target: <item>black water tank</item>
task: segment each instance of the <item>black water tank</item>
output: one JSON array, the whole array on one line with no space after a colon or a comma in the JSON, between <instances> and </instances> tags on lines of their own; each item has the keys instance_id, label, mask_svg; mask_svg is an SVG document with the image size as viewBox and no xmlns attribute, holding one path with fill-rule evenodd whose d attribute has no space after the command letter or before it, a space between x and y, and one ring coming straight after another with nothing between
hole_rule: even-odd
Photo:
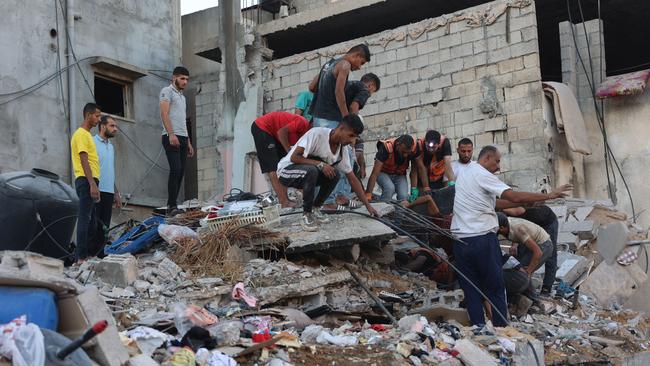
<instances>
[{"instance_id":1,"label":"black water tank","mask_svg":"<svg viewBox=\"0 0 650 366\"><path fill-rule=\"evenodd\" d=\"M33 169L29 172L23 171L0 174L0 250L27 250L48 256L62 259L70 254L70 240L75 227L78 210L78 198L74 189L60 180L59 176L51 172L40 169Z\"/></svg>"}]
</instances>

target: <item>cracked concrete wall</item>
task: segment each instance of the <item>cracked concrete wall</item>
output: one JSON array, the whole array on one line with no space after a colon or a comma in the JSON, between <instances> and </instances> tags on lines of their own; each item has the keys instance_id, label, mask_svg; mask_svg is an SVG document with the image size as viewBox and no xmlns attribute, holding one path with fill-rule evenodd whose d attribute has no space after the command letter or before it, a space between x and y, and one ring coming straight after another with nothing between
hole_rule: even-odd
<instances>
[{"instance_id":1,"label":"cracked concrete wall","mask_svg":"<svg viewBox=\"0 0 650 366\"><path fill-rule=\"evenodd\" d=\"M607 199L608 193L604 157L603 138L597 122L593 99L586 75L578 56L578 51L591 75L590 64L593 65L593 73L596 87L601 81L601 69L605 75L604 32L606 31L597 19L575 25L573 34L568 22L560 23L560 41L562 49L562 57L563 81L574 88L585 122L593 154L585 159L585 169L587 196L596 199ZM650 226L650 215L643 212L650 207L650 190L647 184L647 173L650 169L650 147L646 138L650 133L650 126L646 123L650 117L650 93L646 91L640 95L608 98L603 101L605 124L609 144L618 162L630 188L635 205L635 210L638 215L638 223L645 227ZM632 211L628 195L618 171L613 186L614 194L613 201L630 215ZM591 56L591 63L587 50L588 43ZM585 38L585 28L589 41Z\"/></svg>"},{"instance_id":2,"label":"cracked concrete wall","mask_svg":"<svg viewBox=\"0 0 650 366\"><path fill-rule=\"evenodd\" d=\"M455 145L460 138L469 137L474 141L477 150L486 145L497 145L503 153L501 177L508 183L525 190L538 190L545 187L552 179L553 171L544 130L546 126L543 115L536 18L534 3L528 1L510 2L496 1L456 13L426 20L369 36L267 63L264 81L264 112L279 110L292 111L298 93L307 89L308 83L330 57L343 54L349 47L362 42L368 43L373 55L370 62L359 71L352 74L350 80L359 79L365 72L373 72L381 78L381 87L362 111L367 128L363 136L366 141L366 160L373 161L377 139L408 133L421 138L428 129L436 129L447 135Z\"/></svg>"},{"instance_id":3,"label":"cracked concrete wall","mask_svg":"<svg viewBox=\"0 0 650 366\"><path fill-rule=\"evenodd\" d=\"M104 56L148 70L170 70L180 62L180 9L179 0L162 3L154 0L85 0L75 2L74 13L78 18L75 22L74 51L78 59L95 56ZM47 168L69 183L70 177L69 124L63 108L67 108L67 73L62 73L64 102L62 100L58 77L29 95L0 106L0 121L3 131L0 135L0 171L28 170L34 167ZM27 88L57 71L57 56L61 56L61 66L65 67L66 45L65 19L58 7L58 34L52 38L49 31L56 28L55 2L26 2L4 1L0 3L0 12L8 15L0 25L0 62L3 66L0 72L0 94ZM159 90L170 82L153 75L148 75L133 82L133 115L131 119L118 121L120 128L132 139L132 143L119 133L115 139L117 184L123 194L132 194L132 203L147 205L159 205L166 200L166 184L150 184L150 182L165 182L167 175L167 165L160 141L162 128L159 116L158 100ZM75 121L75 127L81 123L83 105L94 100L79 71L75 68L76 78L76 110L79 121ZM94 88L94 73L88 61L81 61L80 66L87 78L90 88ZM10 99L3 95L0 104ZM158 161L155 167L149 159ZM60 46L57 50L57 37Z\"/></svg>"}]
</instances>

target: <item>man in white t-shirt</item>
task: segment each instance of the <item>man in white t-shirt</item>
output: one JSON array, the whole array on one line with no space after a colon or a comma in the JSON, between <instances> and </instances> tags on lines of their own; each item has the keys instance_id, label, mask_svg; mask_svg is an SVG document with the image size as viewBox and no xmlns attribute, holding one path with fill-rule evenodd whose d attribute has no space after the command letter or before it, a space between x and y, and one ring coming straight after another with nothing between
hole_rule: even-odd
<instances>
[{"instance_id":1,"label":"man in white t-shirt","mask_svg":"<svg viewBox=\"0 0 650 366\"><path fill-rule=\"evenodd\" d=\"M472 161L473 151L473 143L471 139L467 138L462 138L458 143L457 148L458 160L453 161L451 164L454 175L457 180L459 174L466 170Z\"/></svg>"},{"instance_id":2,"label":"man in white t-shirt","mask_svg":"<svg viewBox=\"0 0 650 366\"><path fill-rule=\"evenodd\" d=\"M344 147L354 142L363 131L364 127L358 115L350 114L342 119L339 125L334 129L319 127L313 128L300 138L290 151L278 164L277 174L281 183L285 186L303 190L303 215L301 224L306 231L318 231L318 222L327 222L329 218L319 210L325 200L337 184L340 174L345 174L353 190L372 216L377 216L377 213L367 200L360 182L355 178L350 157ZM317 196L315 193L316 187L320 187Z\"/></svg>"},{"instance_id":3,"label":"man in white t-shirt","mask_svg":"<svg viewBox=\"0 0 650 366\"><path fill-rule=\"evenodd\" d=\"M492 146L486 146L481 150L477 163L471 163L457 179L451 230L460 240L454 243L454 253L459 274L459 283L464 292L466 305L472 325L485 324L483 305L484 295L490 303L493 314L492 321L495 326L507 326L507 310L505 289L502 270L501 251L497 237L498 221L495 208L501 209L526 203L533 203L567 196L568 191L572 189L572 185L564 185L548 193L515 192L493 174L499 170L501 155L497 148Z\"/></svg>"}]
</instances>

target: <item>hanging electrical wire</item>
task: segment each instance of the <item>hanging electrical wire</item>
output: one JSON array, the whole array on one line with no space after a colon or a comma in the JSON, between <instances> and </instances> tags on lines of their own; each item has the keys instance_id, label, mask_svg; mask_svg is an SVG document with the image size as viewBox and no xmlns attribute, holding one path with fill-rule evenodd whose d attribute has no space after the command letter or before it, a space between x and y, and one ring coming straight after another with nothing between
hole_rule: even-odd
<instances>
[{"instance_id":1,"label":"hanging electrical wire","mask_svg":"<svg viewBox=\"0 0 650 366\"><path fill-rule=\"evenodd\" d=\"M612 185L611 181L617 179L614 170L615 167L621 177L629 199L631 207L633 221L636 222L636 212L633 198L626 178L623 174L622 170L608 142L607 134L602 105L599 107L596 97L595 81L593 77L593 66L590 48L590 44L580 0L578 0L579 11L581 16L591 71L589 73L579 49L577 38L574 28L574 23L571 13L570 2L567 0L567 10L570 24L569 25L577 55L588 83L590 89L599 128L603 137L604 152L609 194L610 192L610 198L615 199L615 192L612 191ZM602 75L602 41L601 44L601 61L600 66ZM601 20L599 12L599 21Z\"/></svg>"}]
</instances>

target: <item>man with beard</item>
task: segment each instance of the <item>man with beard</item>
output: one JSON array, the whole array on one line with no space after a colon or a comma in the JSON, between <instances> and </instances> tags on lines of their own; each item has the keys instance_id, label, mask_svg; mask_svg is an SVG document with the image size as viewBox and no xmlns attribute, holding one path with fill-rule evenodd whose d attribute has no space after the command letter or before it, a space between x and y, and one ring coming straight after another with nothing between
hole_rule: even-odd
<instances>
[{"instance_id":1,"label":"man with beard","mask_svg":"<svg viewBox=\"0 0 650 366\"><path fill-rule=\"evenodd\" d=\"M458 143L457 150L458 156L458 160L452 162L451 165L455 177L458 177L459 174L467 168L472 161L473 151L473 142L468 138L462 138Z\"/></svg>"},{"instance_id":2,"label":"man with beard","mask_svg":"<svg viewBox=\"0 0 650 366\"><path fill-rule=\"evenodd\" d=\"M168 180L168 189L167 214L173 216L178 213L177 206L177 199L184 174L186 162L186 157L193 157L194 151L188 133L186 121L186 101L183 92L187 85L189 78L189 72L185 67L179 66L173 70L172 83L161 90L159 99L160 101L160 112L162 123L164 128L162 134L162 143L165 150L170 169Z\"/></svg>"},{"instance_id":3,"label":"man with beard","mask_svg":"<svg viewBox=\"0 0 650 366\"><path fill-rule=\"evenodd\" d=\"M110 226L113 206L120 209L120 195L115 184L115 167L114 148L109 139L114 138L118 130L116 120L107 114L101 117L99 124L99 133L94 136L94 140L99 158L101 179L99 185L100 197L100 201L96 206L96 217L98 221L97 230L97 236L95 239L95 246L91 251L92 255L100 252L106 241L105 234Z\"/></svg>"}]
</instances>

